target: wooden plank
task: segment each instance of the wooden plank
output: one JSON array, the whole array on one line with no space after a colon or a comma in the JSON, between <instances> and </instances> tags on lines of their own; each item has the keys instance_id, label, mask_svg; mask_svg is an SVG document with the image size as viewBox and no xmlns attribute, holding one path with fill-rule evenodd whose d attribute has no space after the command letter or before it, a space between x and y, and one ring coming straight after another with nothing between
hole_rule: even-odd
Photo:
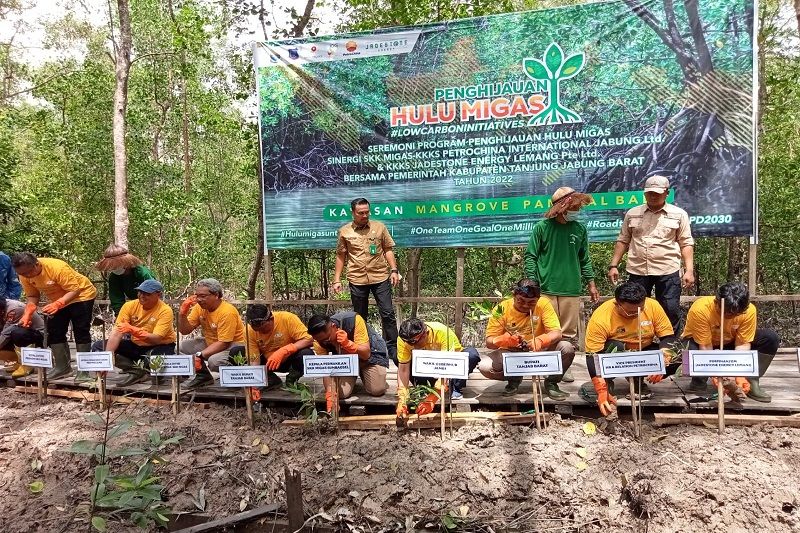
<instances>
[{"instance_id":1,"label":"wooden plank","mask_svg":"<svg viewBox=\"0 0 800 533\"><path fill-rule=\"evenodd\" d=\"M224 528L234 526L241 523L254 520L276 512L280 510L282 504L271 504L251 510L201 524L178 530L174 533L198 533L224 530Z\"/></svg>"},{"instance_id":2,"label":"wooden plank","mask_svg":"<svg viewBox=\"0 0 800 533\"><path fill-rule=\"evenodd\" d=\"M756 415L742 414L726 414L725 419L726 425L750 426L767 423L773 425L781 427L791 427L800 428L800 417L792 416ZM657 426L689 424L694 425L709 425L715 428L717 421L717 414L657 413L654 413L656 427Z\"/></svg>"},{"instance_id":3,"label":"wooden plank","mask_svg":"<svg viewBox=\"0 0 800 533\"><path fill-rule=\"evenodd\" d=\"M303 531L303 526L305 521L303 508L302 489L301 472L295 471L288 466L285 466L285 489L288 519L290 530L294 532Z\"/></svg>"},{"instance_id":4,"label":"wooden plank","mask_svg":"<svg viewBox=\"0 0 800 533\"><path fill-rule=\"evenodd\" d=\"M69 390L48 388L47 395L49 396L90 401L100 401L100 394L94 393L82 390ZM171 401L167 400L157 400L146 398L134 398L122 396L115 396L113 400L116 403L130 404L133 403L140 403L157 406L171 406ZM23 393L36 394L38 390L24 386L15 386L13 391ZM199 409L206 409L210 408L210 404L204 403L195 403L194 406Z\"/></svg>"},{"instance_id":5,"label":"wooden plank","mask_svg":"<svg viewBox=\"0 0 800 533\"><path fill-rule=\"evenodd\" d=\"M491 422L496 422L513 425L530 424L535 422L535 416L531 414L523 414L511 412L475 412L463 413L452 413L452 421L453 427L461 427L468 424ZM396 415L369 415L371 416L339 417L339 425L340 429L359 430L376 430L396 426ZM408 421L407 427L411 429L419 428L424 429L438 429L440 424L439 414L430 414L419 418L411 416ZM291 427L301 427L307 424L306 420L285 420L281 424ZM553 418L553 414L547 413L544 418L549 421Z\"/></svg>"}]
</instances>

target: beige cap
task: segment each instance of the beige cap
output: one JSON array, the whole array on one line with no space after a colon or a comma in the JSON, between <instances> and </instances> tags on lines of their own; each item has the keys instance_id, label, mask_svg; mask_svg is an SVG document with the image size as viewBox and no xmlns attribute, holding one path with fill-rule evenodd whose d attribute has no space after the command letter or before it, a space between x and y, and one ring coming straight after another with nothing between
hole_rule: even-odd
<instances>
[{"instance_id":1,"label":"beige cap","mask_svg":"<svg viewBox=\"0 0 800 533\"><path fill-rule=\"evenodd\" d=\"M668 190L670 186L669 180L663 176L655 175L650 177L646 180L645 185L644 192L653 192L657 193L662 194Z\"/></svg>"},{"instance_id":2,"label":"beige cap","mask_svg":"<svg viewBox=\"0 0 800 533\"><path fill-rule=\"evenodd\" d=\"M553 194L551 198L552 203L555 204L562 199L570 195L575 193L574 189L564 186L566 187L561 187L556 190Z\"/></svg>"}]
</instances>

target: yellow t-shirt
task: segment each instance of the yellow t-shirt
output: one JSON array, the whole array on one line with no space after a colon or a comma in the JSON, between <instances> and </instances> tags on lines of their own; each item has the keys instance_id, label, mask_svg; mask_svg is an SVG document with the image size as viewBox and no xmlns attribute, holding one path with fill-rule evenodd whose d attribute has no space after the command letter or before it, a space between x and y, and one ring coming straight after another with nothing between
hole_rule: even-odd
<instances>
[{"instance_id":1,"label":"yellow t-shirt","mask_svg":"<svg viewBox=\"0 0 800 533\"><path fill-rule=\"evenodd\" d=\"M611 299L601 304L593 313L587 325L585 344L586 353L595 353L602 352L606 342L610 340L624 341L627 350L639 350L639 339L636 316L629 318L622 317L615 309L615 300ZM663 338L674 334L673 328L664 310L656 300L646 297L641 313L642 348L652 344L654 337Z\"/></svg>"},{"instance_id":2,"label":"yellow t-shirt","mask_svg":"<svg viewBox=\"0 0 800 533\"><path fill-rule=\"evenodd\" d=\"M356 315L355 320L353 340L357 345L369 344L369 336L366 323L360 315ZM327 347L320 344L315 340L313 344L313 349L316 354L322 355L326 355L330 353L337 354L339 351L339 347L335 345Z\"/></svg>"},{"instance_id":3,"label":"yellow t-shirt","mask_svg":"<svg viewBox=\"0 0 800 533\"><path fill-rule=\"evenodd\" d=\"M699 298L693 303L688 312L682 338L693 338L699 345L711 345L715 348L719 348L720 336L720 310L716 303L716 298L712 296L705 296ZM755 335L757 320L757 312L755 307L751 302L744 313L732 318L725 318L724 329L724 344L732 343L739 345L753 342Z\"/></svg>"},{"instance_id":4,"label":"yellow t-shirt","mask_svg":"<svg viewBox=\"0 0 800 533\"><path fill-rule=\"evenodd\" d=\"M425 322L428 330L426 341L423 345L418 345L412 346L398 338L397 354L399 363L407 363L412 360L412 349L456 352L464 350L455 332L445 325L438 322Z\"/></svg>"},{"instance_id":5,"label":"yellow t-shirt","mask_svg":"<svg viewBox=\"0 0 800 533\"><path fill-rule=\"evenodd\" d=\"M519 335L529 342L534 337L555 330L561 330L560 321L550 301L544 297L540 297L531 315L521 313L514 308L514 299L510 298L500 303L493 309L486 328L486 339L501 335L507 332L513 335ZM534 329L531 333L532 325Z\"/></svg>"},{"instance_id":6,"label":"yellow t-shirt","mask_svg":"<svg viewBox=\"0 0 800 533\"><path fill-rule=\"evenodd\" d=\"M71 303L89 301L95 298L97 290L87 277L77 272L65 262L55 258L39 258L38 261L42 268L41 273L37 276L29 278L19 275L19 280L24 289L26 296L35 297L45 296L50 303L59 299L68 292L79 291Z\"/></svg>"},{"instance_id":7,"label":"yellow t-shirt","mask_svg":"<svg viewBox=\"0 0 800 533\"><path fill-rule=\"evenodd\" d=\"M131 300L123 304L114 324L119 325L125 323L141 328L152 334L159 335L163 337L161 344L170 344L176 342L176 334L173 322L174 314L170 306L160 300L151 310L145 310L138 300ZM155 344L133 338L131 339L134 343L141 346L151 346Z\"/></svg>"},{"instance_id":8,"label":"yellow t-shirt","mask_svg":"<svg viewBox=\"0 0 800 533\"><path fill-rule=\"evenodd\" d=\"M269 356L276 350L294 342L310 339L307 329L299 317L288 311L275 311L274 315L274 327L269 334L260 333L247 324L248 353L251 360L258 360L260 355Z\"/></svg>"},{"instance_id":9,"label":"yellow t-shirt","mask_svg":"<svg viewBox=\"0 0 800 533\"><path fill-rule=\"evenodd\" d=\"M218 341L224 342L245 343L244 326L238 311L234 306L224 300L215 311L206 311L196 304L191 310L186 319L193 328L201 325L204 338L207 346Z\"/></svg>"}]
</instances>

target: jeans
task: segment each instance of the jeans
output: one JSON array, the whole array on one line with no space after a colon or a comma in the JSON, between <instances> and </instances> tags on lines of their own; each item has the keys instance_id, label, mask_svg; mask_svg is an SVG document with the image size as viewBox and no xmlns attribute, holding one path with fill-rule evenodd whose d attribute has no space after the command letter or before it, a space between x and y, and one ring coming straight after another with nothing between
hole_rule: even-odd
<instances>
[{"instance_id":1,"label":"jeans","mask_svg":"<svg viewBox=\"0 0 800 533\"><path fill-rule=\"evenodd\" d=\"M392 286L389 278L381 283L366 285L359 285L349 284L352 304L355 312L367 321L368 316L369 293L374 295L381 319L383 337L386 341L390 359L397 365L397 348L398 328L392 300Z\"/></svg>"},{"instance_id":2,"label":"jeans","mask_svg":"<svg viewBox=\"0 0 800 533\"><path fill-rule=\"evenodd\" d=\"M149 355L175 355L175 343L150 346L142 346L135 343L131 339L123 338L119 344L115 354L115 363L117 367L123 370L127 370L133 368L138 360L143 360L145 364L145 368L149 367ZM102 351L106 348L103 340L93 342L91 346L91 351Z\"/></svg>"},{"instance_id":3,"label":"jeans","mask_svg":"<svg viewBox=\"0 0 800 533\"><path fill-rule=\"evenodd\" d=\"M682 288L681 283L681 278L678 272L672 274L659 276L653 275L648 275L644 276L633 274L629 274L629 280L637 283L641 285L649 296L655 286L655 297L664 310L672 325L675 334L680 334L681 311L680 306L680 297Z\"/></svg>"}]
</instances>

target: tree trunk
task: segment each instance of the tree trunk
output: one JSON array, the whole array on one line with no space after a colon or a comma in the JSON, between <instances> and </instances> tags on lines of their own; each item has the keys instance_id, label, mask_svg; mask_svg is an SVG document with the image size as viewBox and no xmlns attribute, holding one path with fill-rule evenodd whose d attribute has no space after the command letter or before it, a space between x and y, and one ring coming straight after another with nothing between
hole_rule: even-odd
<instances>
[{"instance_id":1,"label":"tree trunk","mask_svg":"<svg viewBox=\"0 0 800 533\"><path fill-rule=\"evenodd\" d=\"M408 291L408 296L415 297L419 297L420 283L420 278L421 248L410 248L407 252L407 266L406 270ZM418 310L418 303L415 302L411 304L411 317L416 317Z\"/></svg>"},{"instance_id":2,"label":"tree trunk","mask_svg":"<svg viewBox=\"0 0 800 533\"><path fill-rule=\"evenodd\" d=\"M263 228L264 224L263 215L263 196L259 190L258 219L259 228L258 232L257 247L255 259L250 272L248 280L248 290L247 288L248 299L255 299L255 292L257 280L262 267L264 253L264 237Z\"/></svg>"},{"instance_id":3,"label":"tree trunk","mask_svg":"<svg viewBox=\"0 0 800 533\"><path fill-rule=\"evenodd\" d=\"M798 26L798 34L800 34L800 0L794 0L794 8Z\"/></svg>"},{"instance_id":4,"label":"tree trunk","mask_svg":"<svg viewBox=\"0 0 800 533\"><path fill-rule=\"evenodd\" d=\"M132 36L131 23L128 0L117 0L120 36L115 48L115 84L113 116L114 178L114 197L115 201L114 220L114 242L124 247L128 247L128 236L129 220L127 200L127 163L126 140L126 117L128 93L128 85L131 61Z\"/></svg>"}]
</instances>

